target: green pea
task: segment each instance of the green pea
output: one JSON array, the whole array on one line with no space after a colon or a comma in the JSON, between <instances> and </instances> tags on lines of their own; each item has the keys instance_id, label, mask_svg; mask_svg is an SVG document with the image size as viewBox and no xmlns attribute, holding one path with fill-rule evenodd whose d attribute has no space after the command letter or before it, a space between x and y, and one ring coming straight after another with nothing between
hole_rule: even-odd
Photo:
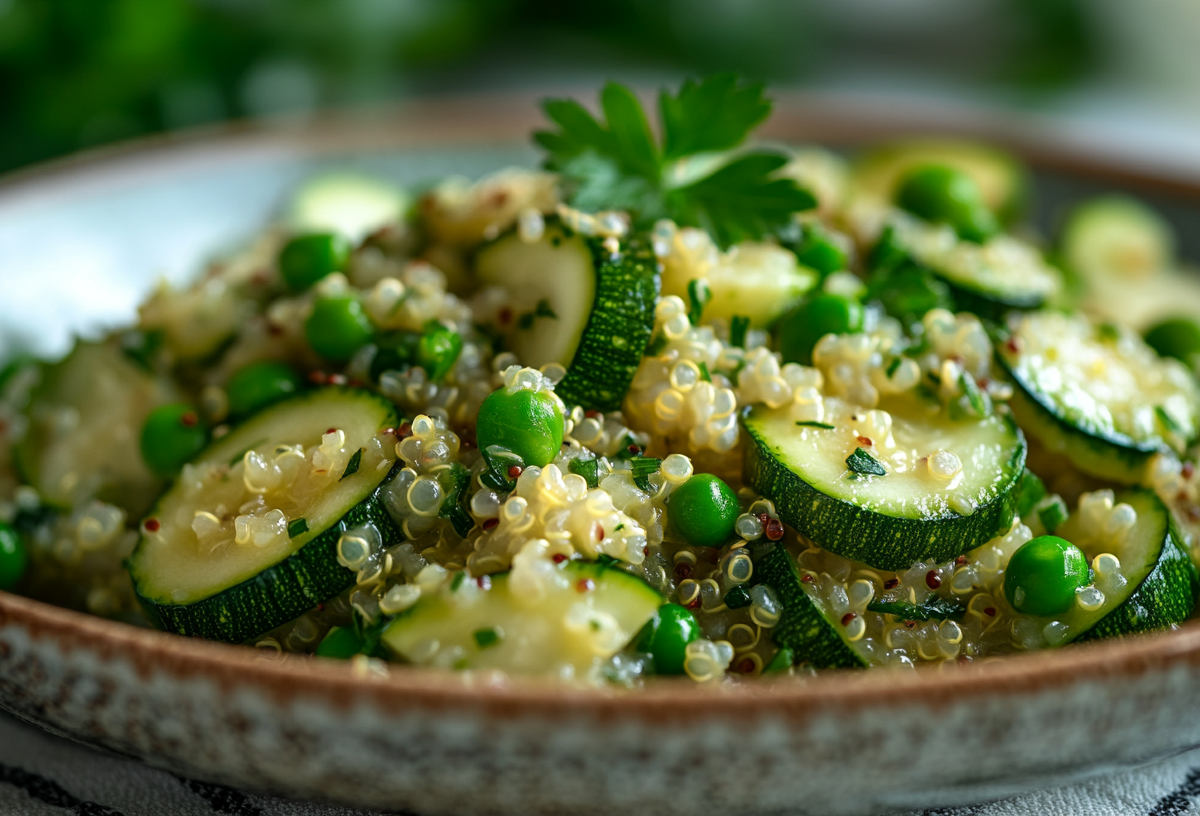
<instances>
[{"instance_id":1,"label":"green pea","mask_svg":"<svg viewBox=\"0 0 1200 816\"><path fill-rule=\"evenodd\" d=\"M25 573L28 563L28 556L24 543L19 534L12 526L0 521L0 590L10 591L17 587Z\"/></svg>"},{"instance_id":2,"label":"green pea","mask_svg":"<svg viewBox=\"0 0 1200 816\"><path fill-rule=\"evenodd\" d=\"M522 389L511 392L502 388L487 397L478 411L476 432L479 449L485 451L492 446L498 446L519 456L527 466L543 467L551 463L560 451L564 433L564 421L558 402L547 392Z\"/></svg>"},{"instance_id":3,"label":"green pea","mask_svg":"<svg viewBox=\"0 0 1200 816\"><path fill-rule=\"evenodd\" d=\"M350 242L340 235L333 233L311 233L292 238L279 253L279 266L282 277L293 290L305 290L333 272L346 270L351 251Z\"/></svg>"},{"instance_id":4,"label":"green pea","mask_svg":"<svg viewBox=\"0 0 1200 816\"><path fill-rule=\"evenodd\" d=\"M666 503L671 528L685 541L693 546L720 547L732 534L740 509L736 494L724 481L712 474L696 474L671 492Z\"/></svg>"},{"instance_id":5,"label":"green pea","mask_svg":"<svg viewBox=\"0 0 1200 816\"><path fill-rule=\"evenodd\" d=\"M335 626L330 629L317 648L316 655L335 659L348 659L362 652L365 642L358 634L353 627L339 627Z\"/></svg>"},{"instance_id":6,"label":"green pea","mask_svg":"<svg viewBox=\"0 0 1200 816\"><path fill-rule=\"evenodd\" d=\"M310 345L320 356L334 363L347 363L355 354L372 339L373 327L358 298L353 295L338 295L316 299L313 310L305 325L305 334Z\"/></svg>"},{"instance_id":7,"label":"green pea","mask_svg":"<svg viewBox=\"0 0 1200 816\"><path fill-rule=\"evenodd\" d=\"M924 268L907 263L890 272L884 272L873 277L868 290L868 299L879 301L887 313L907 325L917 322L929 311L935 308L943 308L954 310L954 302L948 285Z\"/></svg>"},{"instance_id":8,"label":"green pea","mask_svg":"<svg viewBox=\"0 0 1200 816\"><path fill-rule=\"evenodd\" d=\"M230 378L227 387L230 414L236 418L250 415L297 392L302 386L300 375L289 365L275 361L264 361L250 364L240 369Z\"/></svg>"},{"instance_id":9,"label":"green pea","mask_svg":"<svg viewBox=\"0 0 1200 816\"><path fill-rule=\"evenodd\" d=\"M1144 335L1146 342L1161 356L1175 358L1190 364L1200 358L1200 323L1190 318L1181 317L1164 320L1151 328Z\"/></svg>"},{"instance_id":10,"label":"green pea","mask_svg":"<svg viewBox=\"0 0 1200 816\"><path fill-rule=\"evenodd\" d=\"M1072 543L1054 535L1042 535L1024 544L1012 555L1004 575L1004 591L1009 603L1019 612L1034 615L1056 615L1069 611L1075 602L1076 590L1089 584L1089 570L1086 558L1081 550Z\"/></svg>"},{"instance_id":11,"label":"green pea","mask_svg":"<svg viewBox=\"0 0 1200 816\"><path fill-rule=\"evenodd\" d=\"M816 295L783 317L779 331L779 349L785 362L798 362L805 365L812 365L812 353L818 341L827 334L859 333L863 330L864 309L859 301L840 295L827 293Z\"/></svg>"},{"instance_id":12,"label":"green pea","mask_svg":"<svg viewBox=\"0 0 1200 816\"><path fill-rule=\"evenodd\" d=\"M967 173L944 165L925 165L914 169L901 181L896 194L896 203L902 208L928 221L949 224L963 240L981 243L999 232L1000 227L993 213L988 209L978 184Z\"/></svg>"},{"instance_id":13,"label":"green pea","mask_svg":"<svg viewBox=\"0 0 1200 816\"><path fill-rule=\"evenodd\" d=\"M458 333L439 324L435 324L428 329L419 342L416 354L418 364L425 369L428 379L435 382L441 380L454 365L462 349L462 338Z\"/></svg>"},{"instance_id":14,"label":"green pea","mask_svg":"<svg viewBox=\"0 0 1200 816\"><path fill-rule=\"evenodd\" d=\"M171 476L205 447L208 439L208 431L193 408L184 402L160 406L153 410L146 419L141 432L140 447L143 458L152 471L161 476Z\"/></svg>"},{"instance_id":15,"label":"green pea","mask_svg":"<svg viewBox=\"0 0 1200 816\"><path fill-rule=\"evenodd\" d=\"M408 370L415 360L422 336L414 332L406 331L397 331L383 334L375 339L377 350L372 359L369 373L372 380L377 382L382 374L387 371L403 372Z\"/></svg>"},{"instance_id":16,"label":"green pea","mask_svg":"<svg viewBox=\"0 0 1200 816\"><path fill-rule=\"evenodd\" d=\"M639 634L636 646L638 650L652 655L656 673L662 675L683 675L687 645L698 638L700 629L696 619L688 609L678 604L669 603L661 606Z\"/></svg>"},{"instance_id":17,"label":"green pea","mask_svg":"<svg viewBox=\"0 0 1200 816\"><path fill-rule=\"evenodd\" d=\"M802 264L819 272L824 276L847 268L848 259L844 250L826 235L816 230L809 230L794 251L798 261Z\"/></svg>"}]
</instances>

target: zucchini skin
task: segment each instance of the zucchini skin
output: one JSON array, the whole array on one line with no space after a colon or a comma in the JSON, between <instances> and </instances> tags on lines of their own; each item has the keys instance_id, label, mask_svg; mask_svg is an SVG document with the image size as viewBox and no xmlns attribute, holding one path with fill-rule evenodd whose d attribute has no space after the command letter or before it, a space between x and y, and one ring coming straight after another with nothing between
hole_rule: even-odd
<instances>
[{"instance_id":1,"label":"zucchini skin","mask_svg":"<svg viewBox=\"0 0 1200 816\"><path fill-rule=\"evenodd\" d=\"M1064 455L1081 471L1088 475L1122 484L1138 484L1151 459L1166 448L1153 442L1139 443L1128 437L1111 435L1100 436L1081 429L1057 411L1046 399L1027 387L1024 381L1017 376L998 351L994 357L1013 385L1013 395L1009 404L1021 428L1026 430L1044 447L1053 452Z\"/></svg>"},{"instance_id":2,"label":"zucchini skin","mask_svg":"<svg viewBox=\"0 0 1200 816\"><path fill-rule=\"evenodd\" d=\"M564 379L556 385L555 392L568 406L576 405L605 412L618 410L632 382L654 329L656 307L661 285L658 261L645 237L636 236L621 242L618 254L613 255L605 248L603 239L592 237L585 239L592 256L596 279L595 299L577 349Z\"/></svg>"},{"instance_id":3,"label":"zucchini skin","mask_svg":"<svg viewBox=\"0 0 1200 816\"><path fill-rule=\"evenodd\" d=\"M796 662L807 662L816 668L866 668L868 664L846 642L802 588L800 575L792 559L784 547L777 545L769 545L755 548L752 552L756 582L768 585L775 591L783 605L783 613L770 635L779 646L793 649Z\"/></svg>"},{"instance_id":4,"label":"zucchini skin","mask_svg":"<svg viewBox=\"0 0 1200 816\"><path fill-rule=\"evenodd\" d=\"M1164 629L1172 625L1181 623L1190 617L1200 596L1200 577L1191 558L1175 517L1156 495L1148 490L1140 490L1151 495L1168 519L1168 526L1161 552L1155 566L1138 587L1125 601L1072 641L1077 643Z\"/></svg>"},{"instance_id":5,"label":"zucchini skin","mask_svg":"<svg viewBox=\"0 0 1200 816\"><path fill-rule=\"evenodd\" d=\"M804 480L776 458L769 442L743 421L749 439L744 462L745 483L762 495L771 498L781 519L818 545L845 558L889 571L904 571L920 560L940 562L951 560L1009 529L1016 512L1016 487L1024 467L1026 452L1023 435L1016 429L1020 442L1008 464L1011 475L1001 494L990 503L979 507L972 515L935 519L908 519L884 515L827 495Z\"/></svg>"}]
</instances>

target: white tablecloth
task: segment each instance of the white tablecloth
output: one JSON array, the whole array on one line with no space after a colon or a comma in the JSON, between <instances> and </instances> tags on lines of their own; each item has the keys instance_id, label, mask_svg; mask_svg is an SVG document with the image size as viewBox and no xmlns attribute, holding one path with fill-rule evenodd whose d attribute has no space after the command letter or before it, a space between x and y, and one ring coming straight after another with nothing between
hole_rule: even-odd
<instances>
[{"instance_id":1,"label":"white tablecloth","mask_svg":"<svg viewBox=\"0 0 1200 816\"><path fill-rule=\"evenodd\" d=\"M62 816L65 812L86 816L210 816L217 813L233 816L353 816L367 812L253 795L206 783L183 779L129 760L106 755L55 737L0 713L0 814L7 816ZM926 811L921 816L1162 816L1200 816L1200 749L1152 765L1082 783L986 804Z\"/></svg>"}]
</instances>

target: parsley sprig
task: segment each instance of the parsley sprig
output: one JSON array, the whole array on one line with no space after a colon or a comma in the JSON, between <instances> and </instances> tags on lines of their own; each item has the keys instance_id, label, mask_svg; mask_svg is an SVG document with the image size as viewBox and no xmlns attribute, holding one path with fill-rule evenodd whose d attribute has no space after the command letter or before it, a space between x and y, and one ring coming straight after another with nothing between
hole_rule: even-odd
<instances>
[{"instance_id":1,"label":"parsley sprig","mask_svg":"<svg viewBox=\"0 0 1200 816\"><path fill-rule=\"evenodd\" d=\"M722 246L761 238L788 224L793 213L815 207L816 199L793 180L778 175L789 159L783 151L766 148L737 150L770 113L772 102L763 96L763 83L743 83L733 74L721 74L698 82L687 80L676 95L662 90L659 99L661 141L654 136L645 110L631 90L617 83L608 83L600 93L601 121L575 100L554 99L544 102L544 112L558 129L535 132L534 140L548 152L546 167L561 173L570 205L586 211L613 209L629 211L643 227L665 216L682 225L705 228Z\"/></svg>"}]
</instances>

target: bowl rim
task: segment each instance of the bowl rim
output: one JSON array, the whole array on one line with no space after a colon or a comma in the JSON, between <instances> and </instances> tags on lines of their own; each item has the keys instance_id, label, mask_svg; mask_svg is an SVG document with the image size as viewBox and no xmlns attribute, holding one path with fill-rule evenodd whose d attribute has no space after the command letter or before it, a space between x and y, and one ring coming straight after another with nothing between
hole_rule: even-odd
<instances>
[{"instance_id":1,"label":"bowl rim","mask_svg":"<svg viewBox=\"0 0 1200 816\"><path fill-rule=\"evenodd\" d=\"M537 678L508 678L389 664L385 677L339 661L268 655L264 651L143 629L0 591L0 627L16 626L58 645L65 652L90 652L105 660L126 659L144 679L160 672L181 679L208 678L224 690L252 685L277 702L317 698L345 709L369 701L386 713L418 708L449 711L472 707L499 718L583 714L606 719L628 717L659 722L769 715L792 723L830 712L830 707L850 711L874 706L917 705L935 708L971 698L1064 690L1086 680L1125 679L1200 663L1200 620L1189 620L1177 630L981 661L946 669L825 671L812 678L761 679L739 684L698 685L684 678L659 678L642 689L588 688ZM252 158L262 151L295 151L313 158L325 153L428 147L495 147L526 139L531 128L541 123L533 93L422 98L389 108L327 112L310 119L240 122L142 138L49 161L0 177L0 202L49 189L68 194L81 178L113 179L135 166L167 166L189 161L229 162L232 155ZM1127 161L1061 133L1046 133L1006 114L992 118L941 106L869 107L832 96L783 93L766 131L767 137L851 146L903 135L982 137L1015 151L1034 167L1137 189L1179 196L1200 203L1200 177L1192 180Z\"/></svg>"}]
</instances>

